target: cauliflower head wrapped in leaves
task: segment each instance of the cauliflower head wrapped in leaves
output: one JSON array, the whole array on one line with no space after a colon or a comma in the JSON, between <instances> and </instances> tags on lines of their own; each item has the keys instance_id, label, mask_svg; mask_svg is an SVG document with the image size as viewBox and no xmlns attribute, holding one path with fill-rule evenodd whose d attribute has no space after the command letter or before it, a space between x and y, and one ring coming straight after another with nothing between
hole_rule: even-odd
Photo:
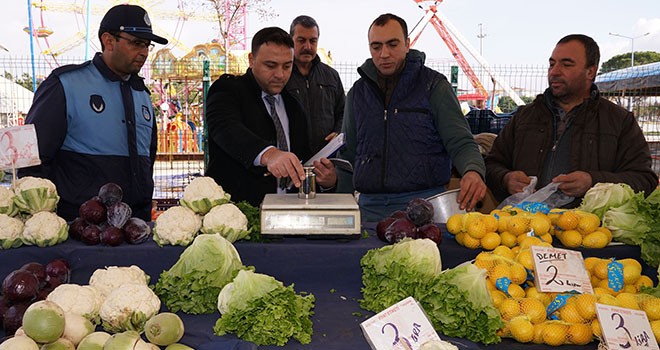
<instances>
[{"instance_id":1,"label":"cauliflower head wrapped in leaves","mask_svg":"<svg viewBox=\"0 0 660 350\"><path fill-rule=\"evenodd\" d=\"M103 328L107 331L113 333L122 332L128 330L142 332L146 321L153 316L158 313L161 303L158 297L148 286L141 284L124 284L119 287L114 289L101 305L100 314Z\"/></svg>"},{"instance_id":2,"label":"cauliflower head wrapped in leaves","mask_svg":"<svg viewBox=\"0 0 660 350\"><path fill-rule=\"evenodd\" d=\"M94 324L99 324L99 313L103 300L99 292L93 287L88 285L66 284L61 284L48 294L46 299L55 303L61 307L65 313L73 313L84 317Z\"/></svg>"},{"instance_id":3,"label":"cauliflower head wrapped in leaves","mask_svg":"<svg viewBox=\"0 0 660 350\"><path fill-rule=\"evenodd\" d=\"M110 266L103 269L96 269L89 280L89 285L95 288L103 299L107 298L113 290L124 284L139 284L148 285L150 278L144 271L137 266L133 265L129 267Z\"/></svg>"},{"instance_id":4,"label":"cauliflower head wrapped in leaves","mask_svg":"<svg viewBox=\"0 0 660 350\"><path fill-rule=\"evenodd\" d=\"M207 314L216 311L217 297L221 289L234 278L237 272L245 268L242 263L239 255L233 244L223 237L217 234L203 234L196 237L191 245L184 250L176 263L168 270L162 272L154 290L171 312L181 311L192 314Z\"/></svg>"},{"instance_id":5,"label":"cauliflower head wrapped in leaves","mask_svg":"<svg viewBox=\"0 0 660 350\"><path fill-rule=\"evenodd\" d=\"M197 214L204 215L210 211L215 206L229 202L230 198L230 194L226 193L211 177L197 177L188 184L184 190L183 196L180 200L180 204L192 210Z\"/></svg>"},{"instance_id":6,"label":"cauliflower head wrapped in leaves","mask_svg":"<svg viewBox=\"0 0 660 350\"><path fill-rule=\"evenodd\" d=\"M25 223L22 235L23 242L28 245L35 245L42 247L51 246L65 241L68 237L68 224L64 219L52 212L42 211L43 212L38 212L28 219Z\"/></svg>"},{"instance_id":7,"label":"cauliflower head wrapped in leaves","mask_svg":"<svg viewBox=\"0 0 660 350\"><path fill-rule=\"evenodd\" d=\"M268 275L255 273L248 270L241 270L233 281L225 286L218 296L218 309L221 315L214 327L215 334L222 335L229 333L234 333L239 337L259 345L273 345L284 346L292 336L302 344L307 344L311 342L312 328L312 322L310 318L313 313L315 298L311 293L305 296L296 294L292 285L285 287L283 283Z\"/></svg>"},{"instance_id":8,"label":"cauliflower head wrapped in leaves","mask_svg":"<svg viewBox=\"0 0 660 350\"><path fill-rule=\"evenodd\" d=\"M202 225L202 218L189 208L178 206L173 206L157 217L153 231L153 238L156 243L161 246L166 245L177 245L186 246L190 244L198 233Z\"/></svg>"},{"instance_id":9,"label":"cauliflower head wrapped in leaves","mask_svg":"<svg viewBox=\"0 0 660 350\"><path fill-rule=\"evenodd\" d=\"M14 202L20 211L31 214L43 211L54 211L60 198L58 194L54 183L47 179L27 176L15 181L12 187L15 194Z\"/></svg>"},{"instance_id":10,"label":"cauliflower head wrapped in leaves","mask_svg":"<svg viewBox=\"0 0 660 350\"><path fill-rule=\"evenodd\" d=\"M245 214L235 205L231 203L227 203L212 208L203 218L202 232L209 234L220 234L232 243L238 240L249 236L248 225L248 220Z\"/></svg>"},{"instance_id":11,"label":"cauliflower head wrapped in leaves","mask_svg":"<svg viewBox=\"0 0 660 350\"><path fill-rule=\"evenodd\" d=\"M5 214L0 214L0 249L6 249L19 247L23 244L22 237L22 233L24 228L24 224L21 220L17 218L11 217Z\"/></svg>"},{"instance_id":12,"label":"cauliflower head wrapped in leaves","mask_svg":"<svg viewBox=\"0 0 660 350\"><path fill-rule=\"evenodd\" d=\"M19 212L18 207L14 203L15 195L13 191L5 187L0 187L0 214L5 214L9 216L14 216Z\"/></svg>"}]
</instances>

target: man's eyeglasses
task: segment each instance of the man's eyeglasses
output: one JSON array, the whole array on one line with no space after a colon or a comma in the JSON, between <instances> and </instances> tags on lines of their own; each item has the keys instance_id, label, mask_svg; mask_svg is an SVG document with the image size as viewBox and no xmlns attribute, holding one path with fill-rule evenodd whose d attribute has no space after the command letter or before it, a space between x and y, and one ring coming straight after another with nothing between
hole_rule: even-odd
<instances>
[{"instance_id":1,"label":"man's eyeglasses","mask_svg":"<svg viewBox=\"0 0 660 350\"><path fill-rule=\"evenodd\" d=\"M146 48L149 52L150 51L156 46L148 41L146 41L138 39L132 39L125 37L122 36L118 34L114 34L113 36L114 36L118 39L122 39L126 40L129 44L130 45L136 48L142 49Z\"/></svg>"}]
</instances>

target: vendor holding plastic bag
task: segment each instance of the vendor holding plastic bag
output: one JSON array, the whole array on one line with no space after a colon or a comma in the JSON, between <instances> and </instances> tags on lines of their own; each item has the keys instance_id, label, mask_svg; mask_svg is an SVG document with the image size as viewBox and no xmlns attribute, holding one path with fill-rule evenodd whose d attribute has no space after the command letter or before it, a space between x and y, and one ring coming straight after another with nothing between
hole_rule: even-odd
<instances>
[{"instance_id":1,"label":"vendor holding plastic bag","mask_svg":"<svg viewBox=\"0 0 660 350\"><path fill-rule=\"evenodd\" d=\"M558 183L558 189L565 195L576 198L565 207L576 207L584 195L596 182L628 183L635 191L644 191L649 195L658 184L658 178L651 168L651 160L649 148L643 134L632 113L600 96L594 81L598 68L600 55L597 43L590 37L578 34L563 37L557 44L549 60L548 75L549 87L530 104L520 107L496 139L490 152L486 158L487 174L487 185L499 201L521 192L531 183L531 176L539 177L535 189L540 189L551 183Z\"/></svg>"}]
</instances>

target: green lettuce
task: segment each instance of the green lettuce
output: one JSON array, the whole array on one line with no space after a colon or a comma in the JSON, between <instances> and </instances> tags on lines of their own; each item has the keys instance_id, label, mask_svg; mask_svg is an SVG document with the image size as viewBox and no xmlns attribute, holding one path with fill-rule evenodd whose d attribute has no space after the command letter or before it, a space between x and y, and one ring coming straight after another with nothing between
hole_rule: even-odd
<instances>
[{"instance_id":1,"label":"green lettuce","mask_svg":"<svg viewBox=\"0 0 660 350\"><path fill-rule=\"evenodd\" d=\"M312 330L312 322L310 318L313 312L315 297L311 294L304 296L296 294L292 285L285 287L283 283L270 276L246 270L241 270L232 282L228 284L223 288L218 297L218 309L221 314L214 327L214 333L221 336L228 333L234 333L240 338L254 343L258 345L273 345L284 346L292 337L302 344L307 344L311 342Z\"/></svg>"},{"instance_id":2,"label":"green lettuce","mask_svg":"<svg viewBox=\"0 0 660 350\"><path fill-rule=\"evenodd\" d=\"M607 227L612 232L613 240L625 243L631 245L639 245L642 241L649 230L649 219L645 215L641 215L640 210L640 204L644 199L643 194L641 192L627 202L620 206L612 208L605 212L602 218L603 226Z\"/></svg>"},{"instance_id":3,"label":"green lettuce","mask_svg":"<svg viewBox=\"0 0 660 350\"><path fill-rule=\"evenodd\" d=\"M216 309L217 298L222 288L234 278L238 271L247 268L242 265L240 257L234 246L223 237L217 234L204 234L196 237L191 245L184 250L179 259L169 270L162 272L159 279L154 288L155 292L172 312L181 311L192 314L206 314L213 313Z\"/></svg>"},{"instance_id":4,"label":"green lettuce","mask_svg":"<svg viewBox=\"0 0 660 350\"><path fill-rule=\"evenodd\" d=\"M585 194L578 209L596 214L602 219L604 214L611 208L620 206L630 200L635 194L634 190L628 185L624 183L597 183L585 193Z\"/></svg>"},{"instance_id":5,"label":"green lettuce","mask_svg":"<svg viewBox=\"0 0 660 350\"><path fill-rule=\"evenodd\" d=\"M368 251L361 260L363 286L362 291L363 299L359 301L362 308L370 311L379 312L411 295L417 293L419 289L424 289L427 281L438 275L441 271L441 259L437 244L428 239L413 239L407 238L395 244Z\"/></svg>"},{"instance_id":6,"label":"green lettuce","mask_svg":"<svg viewBox=\"0 0 660 350\"><path fill-rule=\"evenodd\" d=\"M468 339L472 341L487 344L499 343L501 339L495 332L504 326L499 312L494 306L486 285L486 270L478 268L472 264L464 264L453 269L446 270L436 278L429 282L424 295L418 299L428 316L437 331L447 336Z\"/></svg>"}]
</instances>

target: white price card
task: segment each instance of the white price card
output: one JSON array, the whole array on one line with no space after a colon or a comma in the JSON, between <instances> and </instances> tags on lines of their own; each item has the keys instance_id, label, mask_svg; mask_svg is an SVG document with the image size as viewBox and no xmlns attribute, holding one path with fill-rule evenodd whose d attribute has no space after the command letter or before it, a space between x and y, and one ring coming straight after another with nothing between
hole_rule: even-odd
<instances>
[{"instance_id":1,"label":"white price card","mask_svg":"<svg viewBox=\"0 0 660 350\"><path fill-rule=\"evenodd\" d=\"M565 292L576 291L583 294L593 294L593 289L584 262L581 252L571 250L539 246L531 246L534 263L536 283L535 284L538 290L542 292Z\"/></svg>"},{"instance_id":2,"label":"white price card","mask_svg":"<svg viewBox=\"0 0 660 350\"><path fill-rule=\"evenodd\" d=\"M645 311L631 309L596 303L597 316L601 327L602 337L605 341L609 350L629 350L633 349L642 350L658 350L659 346L651 329L651 327Z\"/></svg>"},{"instance_id":3,"label":"white price card","mask_svg":"<svg viewBox=\"0 0 660 350\"><path fill-rule=\"evenodd\" d=\"M431 324L423 310L413 297L408 297L384 310L365 321L360 324L364 335L373 350L415 350L420 349L421 345L431 340L441 340Z\"/></svg>"},{"instance_id":4,"label":"white price card","mask_svg":"<svg viewBox=\"0 0 660 350\"><path fill-rule=\"evenodd\" d=\"M5 170L32 166L40 164L39 153L35 128L31 123L27 125L5 128L0 129L0 170Z\"/></svg>"}]
</instances>

